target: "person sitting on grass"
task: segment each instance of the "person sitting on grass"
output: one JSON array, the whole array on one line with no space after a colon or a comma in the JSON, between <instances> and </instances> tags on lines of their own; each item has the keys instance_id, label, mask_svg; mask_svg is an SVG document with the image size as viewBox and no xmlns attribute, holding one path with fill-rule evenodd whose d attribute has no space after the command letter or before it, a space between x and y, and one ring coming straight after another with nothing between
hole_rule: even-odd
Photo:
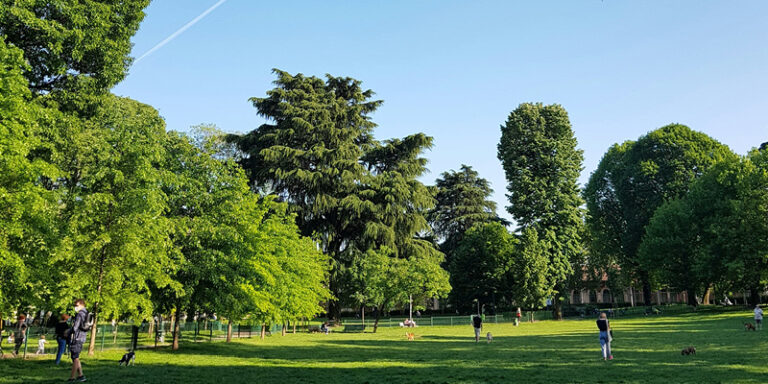
<instances>
[{"instance_id":1,"label":"person sitting on grass","mask_svg":"<svg viewBox=\"0 0 768 384\"><path fill-rule=\"evenodd\" d=\"M323 322L320 328L320 331L325 334L329 334L328 322Z\"/></svg>"}]
</instances>

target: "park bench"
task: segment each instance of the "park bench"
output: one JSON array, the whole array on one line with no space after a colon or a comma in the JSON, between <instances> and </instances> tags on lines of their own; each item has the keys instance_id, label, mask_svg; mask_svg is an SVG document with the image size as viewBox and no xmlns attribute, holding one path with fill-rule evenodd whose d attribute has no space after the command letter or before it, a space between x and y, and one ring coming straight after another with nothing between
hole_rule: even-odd
<instances>
[{"instance_id":1,"label":"park bench","mask_svg":"<svg viewBox=\"0 0 768 384\"><path fill-rule=\"evenodd\" d=\"M362 325L348 325L346 326L345 326L343 331L344 333L359 332L363 332L364 330L364 326Z\"/></svg>"}]
</instances>

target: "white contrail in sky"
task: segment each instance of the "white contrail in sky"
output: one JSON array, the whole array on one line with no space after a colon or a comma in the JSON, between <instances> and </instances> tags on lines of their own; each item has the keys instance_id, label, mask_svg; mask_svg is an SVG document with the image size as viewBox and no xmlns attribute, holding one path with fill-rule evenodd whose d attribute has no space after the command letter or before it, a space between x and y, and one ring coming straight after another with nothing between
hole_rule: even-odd
<instances>
[{"instance_id":1,"label":"white contrail in sky","mask_svg":"<svg viewBox=\"0 0 768 384\"><path fill-rule=\"evenodd\" d=\"M146 52L136 59L133 64L135 64L159 49L177 37L198 22L225 2L227 0L220 0L209 8L176 31Z\"/></svg>"}]
</instances>

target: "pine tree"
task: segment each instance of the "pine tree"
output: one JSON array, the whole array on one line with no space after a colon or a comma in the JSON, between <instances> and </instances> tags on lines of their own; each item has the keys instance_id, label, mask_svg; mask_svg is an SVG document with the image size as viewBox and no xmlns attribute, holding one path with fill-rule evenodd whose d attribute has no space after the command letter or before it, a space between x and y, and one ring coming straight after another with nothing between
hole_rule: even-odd
<instances>
[{"instance_id":1,"label":"pine tree","mask_svg":"<svg viewBox=\"0 0 768 384\"><path fill-rule=\"evenodd\" d=\"M478 173L470 166L462 165L459 171L444 172L440 179L436 179L436 207L430 212L429 217L435 235L442 240L440 248L446 255L446 262L450 263L452 253L458 245L466 231L478 223L500 222L507 225L506 221L498 217L496 213L496 203L489 199L493 192L488 181L479 177Z\"/></svg>"}]
</instances>

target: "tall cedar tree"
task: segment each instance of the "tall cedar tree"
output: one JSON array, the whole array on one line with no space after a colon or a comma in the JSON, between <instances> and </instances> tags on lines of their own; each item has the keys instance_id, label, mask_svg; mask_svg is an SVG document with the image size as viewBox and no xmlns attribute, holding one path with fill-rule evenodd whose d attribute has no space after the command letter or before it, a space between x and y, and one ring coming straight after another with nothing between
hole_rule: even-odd
<instances>
[{"instance_id":1,"label":"tall cedar tree","mask_svg":"<svg viewBox=\"0 0 768 384\"><path fill-rule=\"evenodd\" d=\"M421 252L437 252L428 241L418 238L418 234L429 229L425 216L434 203L431 191L416 179L424 173L426 161L418 155L431 146L431 138L419 134L380 143L374 140L372 132L375 127L369 116L382 102L371 100L374 92L361 89L361 82L353 79L328 76L325 81L315 77L294 76L276 69L276 88L267 92L267 98L251 98L260 115L268 119L268 123L243 136L231 138L245 155L241 162L254 184L265 192L272 192L288 203L297 216L297 222L304 235L314 237L332 261L329 287L336 300L329 303L328 313L331 318L339 318L341 300L348 299L352 291L344 287L351 283L347 271L355 258L372 247L388 245L397 257L407 258Z\"/></svg>"},{"instance_id":2,"label":"tall cedar tree","mask_svg":"<svg viewBox=\"0 0 768 384\"><path fill-rule=\"evenodd\" d=\"M537 239L548 246L544 251L548 258L547 268L548 294L554 296L554 318L561 319L561 302L559 296L563 290L562 285L573 271L571 261L583 253L580 232L583 221L582 202L577 181L582 167L583 155L581 150L576 149L577 144L565 109L559 105L548 105L524 103L510 114L505 125L501 126L502 136L498 148L498 157L502 162L508 183L507 189L510 205L507 209L522 230L532 229L537 232Z\"/></svg>"},{"instance_id":3,"label":"tall cedar tree","mask_svg":"<svg viewBox=\"0 0 768 384\"><path fill-rule=\"evenodd\" d=\"M446 263L450 264L452 254L463 237L464 233L478 223L500 222L507 225L505 220L499 218L496 213L496 203L489 199L493 192L488 181L480 177L477 172L470 166L462 164L459 171L444 172L436 182L437 191L435 208L430 212L429 217L435 235L442 241L440 247L446 256Z\"/></svg>"},{"instance_id":4,"label":"tall cedar tree","mask_svg":"<svg viewBox=\"0 0 768 384\"><path fill-rule=\"evenodd\" d=\"M648 270L640 262L638 253L646 227L658 207L668 200L682 197L689 190L690 184L708 168L718 161L735 156L728 148L710 137L679 124L671 124L651 132L634 142L630 141L611 147L591 176L584 193L589 215L587 222L591 236L590 246L592 256L601 260L602 265L617 266L629 281L636 281L641 284L645 306L651 305L651 281Z\"/></svg>"}]
</instances>

